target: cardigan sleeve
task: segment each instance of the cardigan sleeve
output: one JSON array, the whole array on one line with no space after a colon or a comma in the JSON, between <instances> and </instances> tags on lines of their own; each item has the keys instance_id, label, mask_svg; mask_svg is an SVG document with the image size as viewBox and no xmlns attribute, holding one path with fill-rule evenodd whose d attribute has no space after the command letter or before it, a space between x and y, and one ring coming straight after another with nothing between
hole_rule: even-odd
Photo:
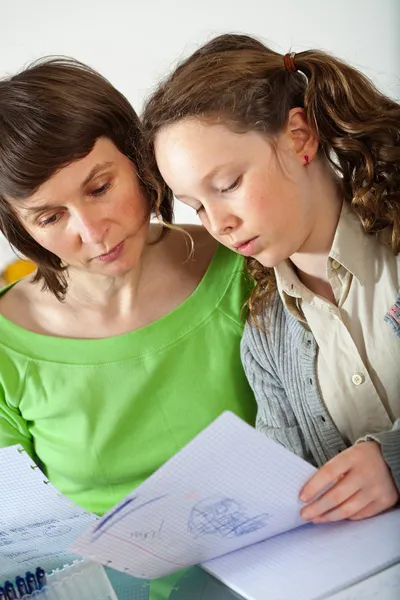
<instances>
[{"instance_id":1,"label":"cardigan sleeve","mask_svg":"<svg viewBox=\"0 0 400 600\"><path fill-rule=\"evenodd\" d=\"M258 407L256 422L256 428L273 440L281 444L294 453L308 461L314 463L312 456L306 444L305 439L285 391L277 375L272 360L265 348L265 333L247 324L246 325L241 345L241 358L247 378L255 396Z\"/></svg>"},{"instance_id":2,"label":"cardigan sleeve","mask_svg":"<svg viewBox=\"0 0 400 600\"><path fill-rule=\"evenodd\" d=\"M394 424L392 430L372 434L368 434L358 441L373 440L380 444L383 457L391 472L397 487L400 492L400 419L397 419ZM386 315L385 319L391 326L395 334L400 337L400 291L395 303Z\"/></svg>"},{"instance_id":3,"label":"cardigan sleeve","mask_svg":"<svg viewBox=\"0 0 400 600\"><path fill-rule=\"evenodd\" d=\"M392 430L367 435L356 441L358 442L370 440L380 443L382 455L390 470L397 487L400 492L400 419L397 419L394 424Z\"/></svg>"}]
</instances>

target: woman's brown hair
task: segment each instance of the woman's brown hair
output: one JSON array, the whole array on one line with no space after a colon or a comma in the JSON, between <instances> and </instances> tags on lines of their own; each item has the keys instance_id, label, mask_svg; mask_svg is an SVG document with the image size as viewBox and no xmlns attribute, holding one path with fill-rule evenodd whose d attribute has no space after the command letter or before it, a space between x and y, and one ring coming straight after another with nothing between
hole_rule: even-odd
<instances>
[{"instance_id":1,"label":"woman's brown hair","mask_svg":"<svg viewBox=\"0 0 400 600\"><path fill-rule=\"evenodd\" d=\"M304 51L295 55L294 72L286 68L284 57L250 36L226 34L217 37L204 45L181 64L158 88L149 100L144 112L144 125L154 161L154 139L160 128L189 117L221 122L237 132L258 131L271 139L284 129L290 109L297 107L304 107L309 125L320 141L320 152L339 174L344 199L358 216L366 233L373 234L389 229L393 251L396 255L400 249L400 105L379 92L369 79L347 64L321 51L315 50ZM251 318L255 318L263 312L276 286L274 272L250 257L247 264L249 272L256 282L249 304Z\"/></svg>"},{"instance_id":2,"label":"woman's brown hair","mask_svg":"<svg viewBox=\"0 0 400 600\"><path fill-rule=\"evenodd\" d=\"M40 282L60 300L64 298L67 288L66 270L59 258L38 244L23 227L15 211L16 203L30 196L46 181L61 168L89 154L98 138L105 137L111 140L121 152L131 160L139 178L143 191L149 202L149 209L167 224L172 222L173 205L169 198L161 198L159 183L148 166L149 162L139 119L134 110L125 97L97 72L80 62L65 58L47 58L36 62L15 76L0 81L0 229L13 247L37 264L38 268L33 282Z\"/></svg>"}]
</instances>

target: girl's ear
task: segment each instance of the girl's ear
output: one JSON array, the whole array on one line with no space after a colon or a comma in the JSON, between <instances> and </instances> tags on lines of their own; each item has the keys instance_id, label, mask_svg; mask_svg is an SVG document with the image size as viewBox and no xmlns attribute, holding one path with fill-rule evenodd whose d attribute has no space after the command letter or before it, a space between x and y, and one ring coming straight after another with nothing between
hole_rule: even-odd
<instances>
[{"instance_id":1,"label":"girl's ear","mask_svg":"<svg viewBox=\"0 0 400 600\"><path fill-rule=\"evenodd\" d=\"M304 109L302 108L292 108L289 112L288 120L284 132L284 134L290 146L297 156L301 164L306 165L314 159L318 151L319 143L319 139L311 130L307 122Z\"/></svg>"}]
</instances>

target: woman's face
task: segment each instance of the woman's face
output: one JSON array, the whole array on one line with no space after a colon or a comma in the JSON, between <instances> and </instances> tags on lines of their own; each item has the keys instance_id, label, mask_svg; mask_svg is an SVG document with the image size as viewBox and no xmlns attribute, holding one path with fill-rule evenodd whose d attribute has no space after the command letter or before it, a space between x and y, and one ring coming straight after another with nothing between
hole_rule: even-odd
<instances>
[{"instance_id":1,"label":"woman's face","mask_svg":"<svg viewBox=\"0 0 400 600\"><path fill-rule=\"evenodd\" d=\"M278 137L274 146L258 132L235 133L222 124L212 124L189 118L167 126L158 132L155 142L156 159L162 176L177 198L197 211L203 224L218 241L241 254L254 257L264 266L273 267L300 250L310 232L312 224L312 203L304 157L299 148L304 148L304 137L308 135L301 112L293 114L290 133Z\"/></svg>"},{"instance_id":2,"label":"woman's face","mask_svg":"<svg viewBox=\"0 0 400 600\"><path fill-rule=\"evenodd\" d=\"M30 197L17 204L17 213L24 227L39 244L60 258L63 263L71 267L113 277L125 274L134 268L140 259L146 241L149 224L149 206L140 187L134 167L131 162L109 139L99 138L88 155L59 170Z\"/></svg>"}]
</instances>

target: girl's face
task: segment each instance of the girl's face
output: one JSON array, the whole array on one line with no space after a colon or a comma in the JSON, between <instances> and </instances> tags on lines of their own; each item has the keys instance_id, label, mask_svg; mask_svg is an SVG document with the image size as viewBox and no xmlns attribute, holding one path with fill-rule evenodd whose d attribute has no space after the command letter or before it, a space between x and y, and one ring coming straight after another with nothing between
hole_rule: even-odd
<instances>
[{"instance_id":1,"label":"girl's face","mask_svg":"<svg viewBox=\"0 0 400 600\"><path fill-rule=\"evenodd\" d=\"M309 130L304 124L304 117L300 110L292 115L290 127L271 144L262 134L255 132L235 133L223 125L206 123L194 118L189 118L167 126L158 132L155 143L156 158L162 176L177 198L194 209L209 232L222 244L246 256L252 256L265 266L273 267L300 250L310 234L313 223L313 217L309 178L304 156L308 151Z\"/></svg>"},{"instance_id":2,"label":"girl's face","mask_svg":"<svg viewBox=\"0 0 400 600\"><path fill-rule=\"evenodd\" d=\"M146 242L149 223L149 209L139 185L138 179L131 161L117 149L109 139L100 138L88 155L59 170L32 195L23 201L14 202L17 213L24 227L39 244L57 256L68 266L112 277L122 275L133 269L138 262Z\"/></svg>"}]
</instances>

